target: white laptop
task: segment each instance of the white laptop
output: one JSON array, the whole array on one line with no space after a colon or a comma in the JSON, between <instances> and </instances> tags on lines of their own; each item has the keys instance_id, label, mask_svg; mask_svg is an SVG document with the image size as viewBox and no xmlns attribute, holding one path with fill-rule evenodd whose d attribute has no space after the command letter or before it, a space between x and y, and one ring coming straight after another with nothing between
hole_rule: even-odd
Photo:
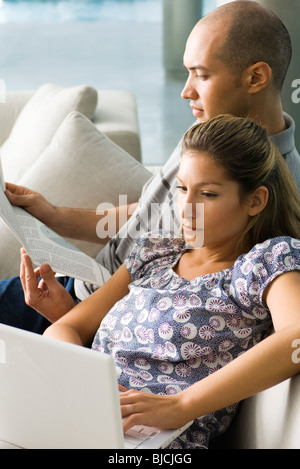
<instances>
[{"instance_id":1,"label":"white laptop","mask_svg":"<svg viewBox=\"0 0 300 469\"><path fill-rule=\"evenodd\" d=\"M124 439L117 381L117 373L112 357L89 349L51 339L26 331L0 324L0 442L0 448L13 447L32 449L70 449L79 448L120 449L124 448L153 449L164 448L191 424L174 431L160 431L154 428L140 426L134 427Z\"/></svg>"}]
</instances>

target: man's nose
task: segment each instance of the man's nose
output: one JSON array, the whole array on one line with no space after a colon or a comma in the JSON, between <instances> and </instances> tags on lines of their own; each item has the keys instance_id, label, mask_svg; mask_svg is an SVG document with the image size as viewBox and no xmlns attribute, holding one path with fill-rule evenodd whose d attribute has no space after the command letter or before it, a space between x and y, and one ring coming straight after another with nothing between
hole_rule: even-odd
<instances>
[{"instance_id":1,"label":"man's nose","mask_svg":"<svg viewBox=\"0 0 300 469\"><path fill-rule=\"evenodd\" d=\"M191 80L192 79L188 78L181 93L181 97L184 99L196 99L196 94L197 94L195 89L191 82Z\"/></svg>"}]
</instances>

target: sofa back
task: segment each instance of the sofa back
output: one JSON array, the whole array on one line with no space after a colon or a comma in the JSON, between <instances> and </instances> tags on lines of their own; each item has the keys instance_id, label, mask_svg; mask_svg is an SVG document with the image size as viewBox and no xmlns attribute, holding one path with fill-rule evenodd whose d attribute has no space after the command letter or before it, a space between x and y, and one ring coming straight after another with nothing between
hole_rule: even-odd
<instances>
[{"instance_id":1,"label":"sofa back","mask_svg":"<svg viewBox=\"0 0 300 469\"><path fill-rule=\"evenodd\" d=\"M98 90L98 104L92 121L97 128L138 161L142 161L139 123L138 122L137 105L135 96L130 92L122 90ZM27 102L34 94L34 90L19 90L15 91L6 91L6 103L0 103L0 147L9 136L17 118Z\"/></svg>"}]
</instances>

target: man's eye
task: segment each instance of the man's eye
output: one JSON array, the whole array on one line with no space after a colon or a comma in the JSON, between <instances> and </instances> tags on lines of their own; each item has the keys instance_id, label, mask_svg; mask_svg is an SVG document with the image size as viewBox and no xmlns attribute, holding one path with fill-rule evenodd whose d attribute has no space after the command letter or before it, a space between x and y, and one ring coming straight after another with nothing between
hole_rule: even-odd
<instances>
[{"instance_id":1,"label":"man's eye","mask_svg":"<svg viewBox=\"0 0 300 469\"><path fill-rule=\"evenodd\" d=\"M179 185L178 186L177 184L176 189L179 189L181 191L186 191L186 187Z\"/></svg>"},{"instance_id":2,"label":"man's eye","mask_svg":"<svg viewBox=\"0 0 300 469\"><path fill-rule=\"evenodd\" d=\"M206 75L202 75L196 74L196 77L199 79L204 81L208 79L208 76Z\"/></svg>"}]
</instances>

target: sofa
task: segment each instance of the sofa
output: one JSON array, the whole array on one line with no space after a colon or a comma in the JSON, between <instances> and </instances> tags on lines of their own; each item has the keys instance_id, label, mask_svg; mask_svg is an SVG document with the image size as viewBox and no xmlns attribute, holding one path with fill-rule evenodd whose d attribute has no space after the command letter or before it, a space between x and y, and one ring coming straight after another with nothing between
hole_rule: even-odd
<instances>
[{"instance_id":1,"label":"sofa","mask_svg":"<svg viewBox=\"0 0 300 469\"><path fill-rule=\"evenodd\" d=\"M100 91L84 85L67 88L51 83L46 83L35 91L11 91L6 93L6 101L0 104L0 149L3 177L5 181L19 184L41 193L54 205L77 208L96 209L100 203L106 202L115 206L119 206L119 195L126 196L128 204L138 201L143 185L152 174L141 164L141 149L136 102L135 97L132 93L120 90ZM20 244L0 218L0 278L3 279L18 275L20 262ZM81 250L94 257L99 252L99 245L80 241L71 241Z\"/></svg>"},{"instance_id":2,"label":"sofa","mask_svg":"<svg viewBox=\"0 0 300 469\"><path fill-rule=\"evenodd\" d=\"M212 444L212 449L267 449L271 450L282 449L300 449L300 373L294 377L283 382L254 396L247 399L241 403L230 427L222 436L216 438Z\"/></svg>"},{"instance_id":3,"label":"sofa","mask_svg":"<svg viewBox=\"0 0 300 469\"><path fill-rule=\"evenodd\" d=\"M5 180L20 184L42 193L48 200L57 205L86 208L96 208L98 204L105 201L117 205L119 194L126 194L129 203L137 201L144 184L158 168L144 168L141 162L141 150L136 102L133 94L126 91L99 91L85 85L69 88L63 88L57 85L48 83L33 91L23 91L7 92L6 103L0 103L0 140L2 165ZM242 402L232 424L227 432L213 441L211 449L300 449L300 375L297 376ZM19 273L19 243L0 219L0 278L8 278ZM99 244L78 242L77 246L93 257L99 250Z\"/></svg>"}]
</instances>

